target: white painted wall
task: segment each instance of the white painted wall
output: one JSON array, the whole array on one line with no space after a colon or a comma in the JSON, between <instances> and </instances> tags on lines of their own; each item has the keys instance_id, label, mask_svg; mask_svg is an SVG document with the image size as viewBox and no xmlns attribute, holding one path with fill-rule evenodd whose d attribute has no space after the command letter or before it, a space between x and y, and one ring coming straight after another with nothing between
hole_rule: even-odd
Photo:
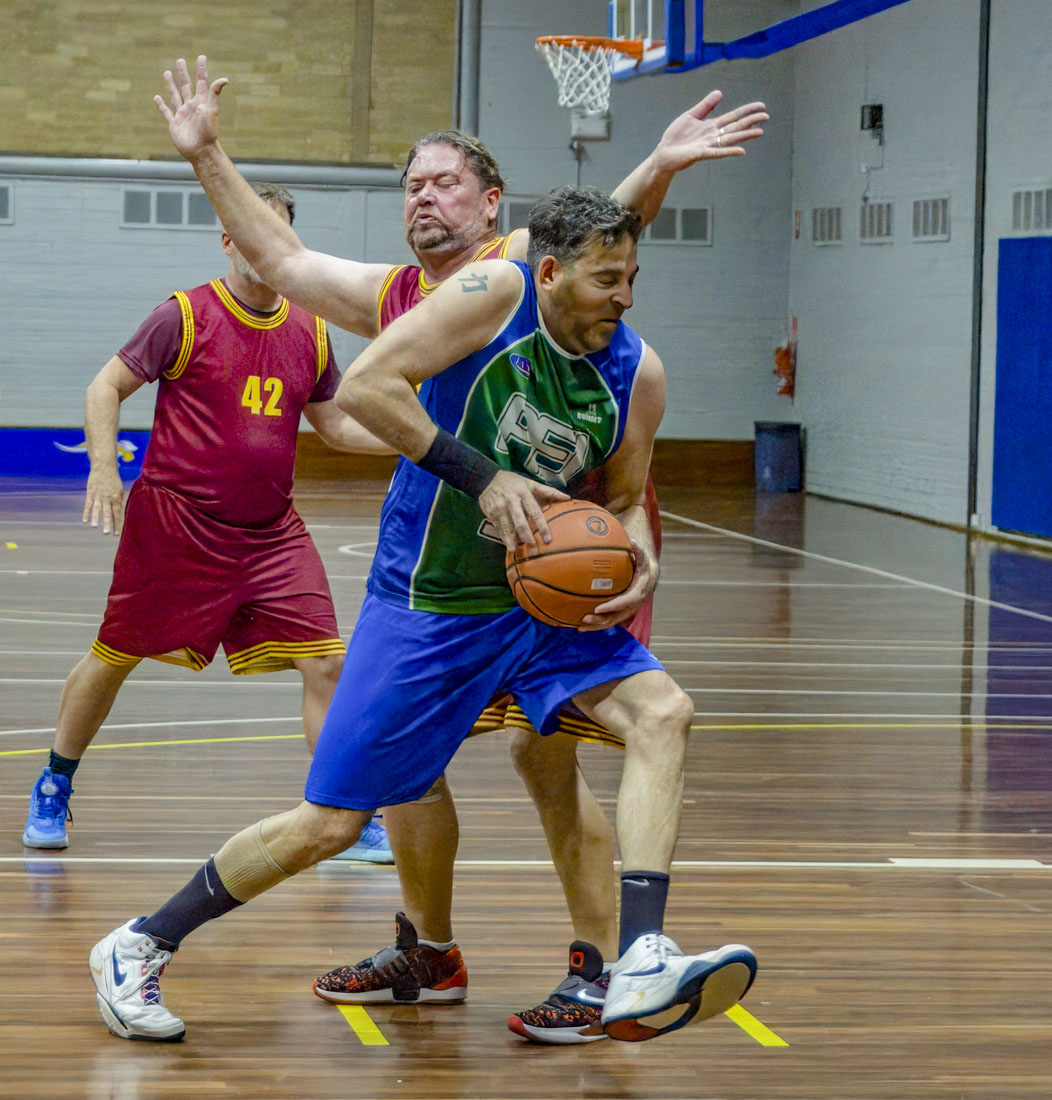
<instances>
[{"instance_id":1,"label":"white painted wall","mask_svg":"<svg viewBox=\"0 0 1052 1100\"><path fill-rule=\"evenodd\" d=\"M976 102L980 0L910 0L905 4L766 60L715 64L688 74L643 77L613 87L611 142L586 145L580 181L611 188L650 150L667 121L714 86L723 87L728 105L762 97L773 115L765 137L738 161L697 167L675 180L668 199L678 205L710 205L714 213L713 247L642 245L636 307L628 318L663 357L670 377L669 409L660 433L665 437L748 439L755 419L800 419L808 435L808 489L956 525L967 519ZM17 179L14 225L0 225L0 294L5 304L5 338L0 347L0 425L78 425L84 386L148 311L174 287L192 285L224 270L224 258L211 234L119 229L120 186L106 181ZM979 513L989 515L995 346L997 238L1008 233L1013 187L1052 183L1052 29L1047 0L993 0L979 452ZM541 32L595 32L605 27L606 0L483 0L480 131L502 164L514 194L536 195L579 176L570 146L568 113L557 106L554 83L531 43ZM298 228L311 246L377 261L407 259L397 193L297 189ZM776 22L801 9L795 0L707 0L707 36L725 40ZM937 193L950 195L952 232L948 244L918 244L908 239L912 200ZM858 209L866 189L871 197L896 201L896 237L892 245L864 246L858 243ZM796 403L774 393L772 351L785 338L789 311L800 317ZM866 101L885 105L886 138L881 168L860 172L859 107ZM831 204L844 207L845 242L838 248L816 248L810 241L811 209ZM133 398L125 427L148 426L150 395ZM340 334L337 354L346 363L362 343ZM802 213L801 237L793 240L793 212Z\"/></svg>"},{"instance_id":2,"label":"white painted wall","mask_svg":"<svg viewBox=\"0 0 1052 1100\"><path fill-rule=\"evenodd\" d=\"M952 0L915 0L796 48L792 205L803 213L801 236L792 242L789 304L799 320L796 408L807 432L807 489L951 523L965 522L967 493L976 107L978 71L978 4ZM914 198L949 194L952 239L945 243L916 243L909 240ZM894 243L877 245L859 243L860 207L865 198L895 202ZM843 207L844 244L818 247L811 240L811 210L823 206ZM885 127L882 167L862 171L863 148L880 160L880 147L860 131L860 108L865 103L883 103Z\"/></svg>"},{"instance_id":3,"label":"white painted wall","mask_svg":"<svg viewBox=\"0 0 1052 1100\"><path fill-rule=\"evenodd\" d=\"M679 75L651 75L615 84L611 96L611 141L587 144L578 182L611 189L648 154L669 122L716 86L724 92L727 108L754 100L765 100L772 118L763 140L749 146L746 157L698 166L675 179L667 201L682 206L713 207L713 246L642 244L635 306L626 319L662 356L670 382L667 411L659 435L669 438L750 439L755 420L792 418L790 399L777 396L772 374L774 348L785 340L787 329L788 220L792 127L792 59L785 54L768 60L717 64ZM532 42L544 33L606 33L606 0L569 0L557 7L543 0L486 0L483 6L480 135L496 154L514 192L539 196L554 186L578 181L577 163L569 147L569 112L557 105L555 84ZM747 33L794 13L795 2L722 2L709 5L708 37L720 40Z\"/></svg>"},{"instance_id":4,"label":"white painted wall","mask_svg":"<svg viewBox=\"0 0 1052 1100\"><path fill-rule=\"evenodd\" d=\"M84 392L87 384L155 306L176 289L190 288L227 271L218 231L120 228L123 185L115 181L83 179L0 178L13 189L14 222L0 227L0 298L4 303L4 337L0 351L0 426L74 427L83 423ZM350 256L403 262L412 258L401 234L401 198L398 192L333 190L291 186L297 202L296 229L309 246ZM123 404L121 424L127 429L150 428L155 390L146 385ZM364 346L360 339L333 328L333 346L342 367ZM133 180L132 187L151 186Z\"/></svg>"}]
</instances>

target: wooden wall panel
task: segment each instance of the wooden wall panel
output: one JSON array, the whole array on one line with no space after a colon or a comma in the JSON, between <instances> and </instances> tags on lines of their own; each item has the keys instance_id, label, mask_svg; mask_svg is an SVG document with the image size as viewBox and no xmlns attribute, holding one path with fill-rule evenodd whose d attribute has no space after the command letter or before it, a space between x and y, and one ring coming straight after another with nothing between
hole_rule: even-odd
<instances>
[{"instance_id":1,"label":"wooden wall panel","mask_svg":"<svg viewBox=\"0 0 1052 1100\"><path fill-rule=\"evenodd\" d=\"M753 485L753 441L707 440L659 440L655 442L652 470L655 481L659 486L728 487L744 487ZM394 469L395 459L379 456L359 456L340 453L329 449L314 432L300 432L297 451L296 479L302 491L313 483L323 483L328 490L338 491L340 482L388 482Z\"/></svg>"},{"instance_id":2,"label":"wooden wall panel","mask_svg":"<svg viewBox=\"0 0 1052 1100\"><path fill-rule=\"evenodd\" d=\"M209 54L211 75L232 78L223 98L223 135L229 151L239 159L337 163L398 163L417 135L451 125L455 44L455 0L429 0L425 5L398 0L350 0L334 6L325 0L237 0L187 12L153 0L0 0L7 49L0 79L0 153L142 159L169 158L174 154L149 98L164 90L160 75L182 53L192 61L198 52Z\"/></svg>"}]
</instances>

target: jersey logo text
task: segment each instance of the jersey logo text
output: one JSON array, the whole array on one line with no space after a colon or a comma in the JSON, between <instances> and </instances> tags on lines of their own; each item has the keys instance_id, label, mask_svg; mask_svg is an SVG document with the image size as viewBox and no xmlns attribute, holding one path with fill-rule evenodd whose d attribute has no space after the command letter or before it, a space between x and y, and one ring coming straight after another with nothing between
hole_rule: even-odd
<instances>
[{"instance_id":1,"label":"jersey logo text","mask_svg":"<svg viewBox=\"0 0 1052 1100\"><path fill-rule=\"evenodd\" d=\"M523 393L515 393L508 401L498 419L494 450L501 454L514 454L513 468L519 467L549 485L564 486L585 467L591 441L587 433L579 431L531 405Z\"/></svg>"}]
</instances>

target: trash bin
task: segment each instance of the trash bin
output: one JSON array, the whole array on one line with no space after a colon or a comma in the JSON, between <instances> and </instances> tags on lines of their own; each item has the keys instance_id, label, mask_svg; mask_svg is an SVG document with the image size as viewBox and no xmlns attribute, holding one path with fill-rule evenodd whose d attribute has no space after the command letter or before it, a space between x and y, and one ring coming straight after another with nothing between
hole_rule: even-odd
<instances>
[{"instance_id":1,"label":"trash bin","mask_svg":"<svg viewBox=\"0 0 1052 1100\"><path fill-rule=\"evenodd\" d=\"M757 490L765 492L799 492L802 488L802 446L801 425L797 423L781 422L755 422L755 482Z\"/></svg>"}]
</instances>

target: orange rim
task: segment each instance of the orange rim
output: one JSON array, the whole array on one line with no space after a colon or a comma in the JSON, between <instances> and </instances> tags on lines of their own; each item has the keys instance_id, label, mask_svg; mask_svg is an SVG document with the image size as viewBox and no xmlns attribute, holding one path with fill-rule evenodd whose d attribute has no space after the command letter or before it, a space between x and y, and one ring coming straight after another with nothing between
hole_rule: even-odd
<instances>
[{"instance_id":1,"label":"orange rim","mask_svg":"<svg viewBox=\"0 0 1052 1100\"><path fill-rule=\"evenodd\" d=\"M589 51L604 49L612 49L627 55L638 61L643 57L643 42L641 38L625 39L618 39L599 36L575 35L549 35L536 38L537 45L552 45L566 47L578 46ZM664 43L653 42L654 47Z\"/></svg>"}]
</instances>

